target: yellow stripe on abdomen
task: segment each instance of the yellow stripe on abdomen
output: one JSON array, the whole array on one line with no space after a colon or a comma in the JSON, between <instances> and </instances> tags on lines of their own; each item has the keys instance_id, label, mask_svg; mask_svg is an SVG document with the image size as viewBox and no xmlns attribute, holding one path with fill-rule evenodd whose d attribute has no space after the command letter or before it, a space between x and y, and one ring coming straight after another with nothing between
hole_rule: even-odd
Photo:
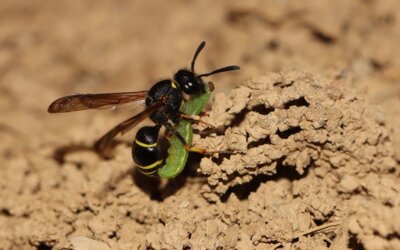
<instances>
[{"instance_id":1,"label":"yellow stripe on abdomen","mask_svg":"<svg viewBox=\"0 0 400 250\"><path fill-rule=\"evenodd\" d=\"M146 166L142 166L138 165L138 168L145 170L149 170L156 167L161 164L163 160L159 160L151 164Z\"/></svg>"},{"instance_id":2,"label":"yellow stripe on abdomen","mask_svg":"<svg viewBox=\"0 0 400 250\"><path fill-rule=\"evenodd\" d=\"M156 147L157 145L157 143L149 144L144 143L136 139L135 138L135 143L140 146L146 148Z\"/></svg>"},{"instance_id":3,"label":"yellow stripe on abdomen","mask_svg":"<svg viewBox=\"0 0 400 250\"><path fill-rule=\"evenodd\" d=\"M145 175L151 176L152 175L158 171L158 169L156 169L153 171L149 172L145 172L139 169L138 170L139 172Z\"/></svg>"}]
</instances>

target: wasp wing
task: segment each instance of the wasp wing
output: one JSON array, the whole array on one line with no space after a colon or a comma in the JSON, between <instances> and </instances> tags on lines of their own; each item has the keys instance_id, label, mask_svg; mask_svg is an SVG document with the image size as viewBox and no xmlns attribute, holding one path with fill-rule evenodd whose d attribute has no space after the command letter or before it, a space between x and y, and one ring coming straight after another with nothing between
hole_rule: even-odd
<instances>
[{"instance_id":1,"label":"wasp wing","mask_svg":"<svg viewBox=\"0 0 400 250\"><path fill-rule=\"evenodd\" d=\"M143 104L145 99L147 96L148 91L140 91L136 92L128 92L114 93L92 94L76 94L62 97L54 101L48 108L48 113L55 113L70 112L91 109L110 109L110 110L118 108L125 106L127 106L123 104L130 104L132 105Z\"/></svg>"},{"instance_id":2,"label":"wasp wing","mask_svg":"<svg viewBox=\"0 0 400 250\"><path fill-rule=\"evenodd\" d=\"M163 103L160 103L150 107L138 114L124 121L116 126L104 135L95 143L94 148L99 152L106 152L107 148L107 147L114 138L119 134L123 134L130 130L143 120L146 118L158 109L162 104Z\"/></svg>"}]
</instances>

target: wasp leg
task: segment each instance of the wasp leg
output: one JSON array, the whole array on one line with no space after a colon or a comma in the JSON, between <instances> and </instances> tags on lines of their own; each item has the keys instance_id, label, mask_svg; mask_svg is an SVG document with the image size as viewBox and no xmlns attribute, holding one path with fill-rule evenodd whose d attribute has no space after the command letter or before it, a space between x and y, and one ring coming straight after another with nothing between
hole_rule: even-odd
<instances>
[{"instance_id":1,"label":"wasp leg","mask_svg":"<svg viewBox=\"0 0 400 250\"><path fill-rule=\"evenodd\" d=\"M205 155L211 155L220 153L223 154L233 154L236 152L230 151L225 151L227 150L221 151L209 151L203 148L195 147L193 147L186 142L184 138L180 135L178 131L175 130L171 124L167 122L164 125L166 129L166 132L167 138L173 134L174 135L184 144L185 150L190 151L188 152L193 152Z\"/></svg>"},{"instance_id":2,"label":"wasp leg","mask_svg":"<svg viewBox=\"0 0 400 250\"><path fill-rule=\"evenodd\" d=\"M201 116L195 115L188 115L184 113L180 112L179 115L180 118L183 119L191 121L195 123L201 123L211 128L214 128L214 126L210 124L205 122L202 120L201 119L202 116L200 115Z\"/></svg>"},{"instance_id":3,"label":"wasp leg","mask_svg":"<svg viewBox=\"0 0 400 250\"><path fill-rule=\"evenodd\" d=\"M224 154L235 154L235 152L231 151L224 150L218 151L208 151L207 149L196 147L192 147L188 145L185 145L185 149L190 152L193 152L198 153L204 155Z\"/></svg>"},{"instance_id":4,"label":"wasp leg","mask_svg":"<svg viewBox=\"0 0 400 250\"><path fill-rule=\"evenodd\" d=\"M164 132L164 137L169 140L172 136L174 134L168 129L167 128Z\"/></svg>"},{"instance_id":5,"label":"wasp leg","mask_svg":"<svg viewBox=\"0 0 400 250\"><path fill-rule=\"evenodd\" d=\"M179 132L174 129L172 124L168 122L166 122L162 125L166 128L166 133L165 133L167 138L171 136L172 134L176 136L184 145L187 145L187 143L184 138Z\"/></svg>"}]
</instances>

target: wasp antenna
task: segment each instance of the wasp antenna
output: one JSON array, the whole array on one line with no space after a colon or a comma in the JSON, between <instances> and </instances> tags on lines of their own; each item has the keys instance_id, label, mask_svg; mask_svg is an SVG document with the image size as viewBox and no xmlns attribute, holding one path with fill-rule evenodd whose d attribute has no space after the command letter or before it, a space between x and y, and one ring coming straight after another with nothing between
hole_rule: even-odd
<instances>
[{"instance_id":1,"label":"wasp antenna","mask_svg":"<svg viewBox=\"0 0 400 250\"><path fill-rule=\"evenodd\" d=\"M191 71L194 72L194 68L195 62L199 54L204 47L205 47L206 43L205 41L202 41L196 50L193 58L191 64Z\"/></svg>"},{"instance_id":2,"label":"wasp antenna","mask_svg":"<svg viewBox=\"0 0 400 250\"><path fill-rule=\"evenodd\" d=\"M241 67L234 65L230 65L232 66L227 66L213 71L208 73L203 73L205 74L198 75L198 77L205 77L215 74L228 71L239 70L240 68Z\"/></svg>"}]
</instances>

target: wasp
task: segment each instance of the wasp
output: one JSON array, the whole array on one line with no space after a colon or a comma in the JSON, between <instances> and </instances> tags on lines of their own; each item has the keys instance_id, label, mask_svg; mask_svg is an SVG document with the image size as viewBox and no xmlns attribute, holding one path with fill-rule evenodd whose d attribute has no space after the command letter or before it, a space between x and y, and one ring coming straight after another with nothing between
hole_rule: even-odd
<instances>
[{"instance_id":1,"label":"wasp","mask_svg":"<svg viewBox=\"0 0 400 250\"><path fill-rule=\"evenodd\" d=\"M146 109L117 125L104 135L94 144L94 148L101 153L106 151L112 141L117 135L126 133L146 118L149 118L155 124L152 126L144 126L138 130L132 145L132 157L141 172L147 175L153 175L162 165L164 161L159 143L158 142L158 137L161 127L165 128L167 134L172 135L179 139L186 149L191 148L183 135L178 132L173 126L183 119L193 119L191 116L180 111L181 107L185 101L185 94L190 97L197 96L207 93L209 88L213 89L213 83L205 84L203 78L219 73L241 69L235 65L228 66L203 74L196 74L194 70L196 59L207 43L203 40L196 50L192 60L190 70L185 68L177 70L172 79L167 79L159 81L152 86L148 91L144 91L113 93L91 94L87 93L70 95L62 97L52 102L48 108L48 113L58 113L69 112L92 109L115 109L126 104L144 104Z\"/></svg>"}]
</instances>

